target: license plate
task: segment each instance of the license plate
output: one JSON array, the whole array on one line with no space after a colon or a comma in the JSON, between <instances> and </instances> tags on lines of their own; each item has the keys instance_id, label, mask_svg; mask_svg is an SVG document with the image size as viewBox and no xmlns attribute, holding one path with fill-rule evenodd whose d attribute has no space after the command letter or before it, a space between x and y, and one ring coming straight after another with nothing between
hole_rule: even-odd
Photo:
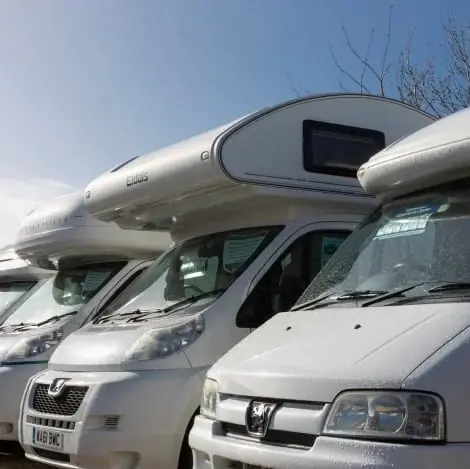
<instances>
[{"instance_id":1,"label":"license plate","mask_svg":"<svg viewBox=\"0 0 470 469\"><path fill-rule=\"evenodd\" d=\"M56 451L61 451L63 448L63 433L55 430L46 429L37 427L32 427L32 442L33 446L50 449Z\"/></svg>"}]
</instances>

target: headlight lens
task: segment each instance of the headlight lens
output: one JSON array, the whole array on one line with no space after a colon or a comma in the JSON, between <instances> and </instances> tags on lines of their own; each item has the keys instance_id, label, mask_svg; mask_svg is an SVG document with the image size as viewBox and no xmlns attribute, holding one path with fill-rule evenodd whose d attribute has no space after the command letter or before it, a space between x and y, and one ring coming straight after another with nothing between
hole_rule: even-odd
<instances>
[{"instance_id":1,"label":"headlight lens","mask_svg":"<svg viewBox=\"0 0 470 469\"><path fill-rule=\"evenodd\" d=\"M218 383L214 380L206 377L203 387L202 395L201 400L201 409L200 413L206 417L210 419L216 419L216 412L219 400L218 387Z\"/></svg>"},{"instance_id":2,"label":"headlight lens","mask_svg":"<svg viewBox=\"0 0 470 469\"><path fill-rule=\"evenodd\" d=\"M203 317L204 316L200 315L195 318L187 322L172 327L155 329L149 331L137 340L125 356L125 361L141 361L162 358L177 353L196 341L204 331L205 325Z\"/></svg>"},{"instance_id":3,"label":"headlight lens","mask_svg":"<svg viewBox=\"0 0 470 469\"><path fill-rule=\"evenodd\" d=\"M22 339L14 346L9 350L4 359L5 362L30 358L43 354L55 348L63 338L63 328L59 328L40 335L31 337L26 337Z\"/></svg>"},{"instance_id":4,"label":"headlight lens","mask_svg":"<svg viewBox=\"0 0 470 469\"><path fill-rule=\"evenodd\" d=\"M334 402L324 426L323 433L331 435L373 439L392 439L438 441L444 439L444 408L442 400L436 396L424 393L406 392L380 392L359 391L340 394Z\"/></svg>"}]
</instances>

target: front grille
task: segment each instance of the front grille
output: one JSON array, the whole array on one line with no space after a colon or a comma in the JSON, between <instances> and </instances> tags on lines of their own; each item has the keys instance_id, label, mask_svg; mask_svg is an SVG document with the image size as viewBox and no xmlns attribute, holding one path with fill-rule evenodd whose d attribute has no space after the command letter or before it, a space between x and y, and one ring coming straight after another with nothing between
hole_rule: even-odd
<instances>
[{"instance_id":1,"label":"front grille","mask_svg":"<svg viewBox=\"0 0 470 469\"><path fill-rule=\"evenodd\" d=\"M47 427L60 429L73 430L75 429L76 422L68 420L54 419L27 415L26 419L27 423L31 424L36 425Z\"/></svg>"},{"instance_id":2,"label":"front grille","mask_svg":"<svg viewBox=\"0 0 470 469\"><path fill-rule=\"evenodd\" d=\"M32 404L32 408L37 411L43 413L55 415L70 416L74 415L78 410L88 390L88 386L65 386L62 392L59 396L55 397L48 395L49 386L45 384L38 384L35 390Z\"/></svg>"},{"instance_id":3,"label":"front grille","mask_svg":"<svg viewBox=\"0 0 470 469\"><path fill-rule=\"evenodd\" d=\"M43 458L60 462L69 463L70 463L70 456L67 454L60 453L48 450L41 449L37 448L34 448L35 453L39 456Z\"/></svg>"}]
</instances>

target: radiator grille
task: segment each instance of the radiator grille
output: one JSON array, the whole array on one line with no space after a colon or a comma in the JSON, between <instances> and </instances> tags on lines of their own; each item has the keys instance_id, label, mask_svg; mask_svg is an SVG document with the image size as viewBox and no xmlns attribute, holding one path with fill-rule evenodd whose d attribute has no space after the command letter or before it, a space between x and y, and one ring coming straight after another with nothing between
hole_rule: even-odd
<instances>
[{"instance_id":1,"label":"radiator grille","mask_svg":"<svg viewBox=\"0 0 470 469\"><path fill-rule=\"evenodd\" d=\"M48 393L49 386L46 384L38 384L35 390L32 404L32 408L37 411L42 413L54 415L71 416L75 414L78 410L88 390L88 386L65 386L62 392L59 396L55 397L50 396Z\"/></svg>"}]
</instances>

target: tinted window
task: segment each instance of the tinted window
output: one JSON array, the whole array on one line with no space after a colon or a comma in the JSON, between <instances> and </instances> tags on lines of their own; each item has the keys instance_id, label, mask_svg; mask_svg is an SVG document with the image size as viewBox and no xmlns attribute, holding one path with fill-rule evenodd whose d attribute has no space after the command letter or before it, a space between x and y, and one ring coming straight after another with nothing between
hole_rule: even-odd
<instances>
[{"instance_id":1,"label":"tinted window","mask_svg":"<svg viewBox=\"0 0 470 469\"><path fill-rule=\"evenodd\" d=\"M424 282L470 282L470 193L467 180L461 183L454 183L423 191L419 194L407 196L395 201L384 204L367 219L346 241L337 252L334 258L313 281L299 302L307 301L327 292L374 290L390 291ZM418 294L419 290L413 289L409 294Z\"/></svg>"},{"instance_id":2,"label":"tinted window","mask_svg":"<svg viewBox=\"0 0 470 469\"><path fill-rule=\"evenodd\" d=\"M114 312L131 309L159 309L204 293L216 290L225 291L244 271L263 249L267 246L280 230L280 227L259 227L211 234L188 240L170 250L164 257L158 260L141 275L123 294L119 301L119 307L127 297L128 302ZM113 309L113 305L107 310Z\"/></svg>"},{"instance_id":3,"label":"tinted window","mask_svg":"<svg viewBox=\"0 0 470 469\"><path fill-rule=\"evenodd\" d=\"M377 152L385 148L385 137L383 133L374 130L310 120L306 120L304 124L303 132L304 146L304 169L310 172L316 172L342 176L355 177L359 167Z\"/></svg>"},{"instance_id":4,"label":"tinted window","mask_svg":"<svg viewBox=\"0 0 470 469\"><path fill-rule=\"evenodd\" d=\"M3 324L17 324L22 322L37 323L48 319L53 316L77 310L93 298L109 280L121 270L125 263L121 262L94 264L61 270L44 284L25 302L19 306Z\"/></svg>"},{"instance_id":5,"label":"tinted window","mask_svg":"<svg viewBox=\"0 0 470 469\"><path fill-rule=\"evenodd\" d=\"M4 282L0 283L0 315L15 303L37 283L36 281L24 281L22 282Z\"/></svg>"}]
</instances>

